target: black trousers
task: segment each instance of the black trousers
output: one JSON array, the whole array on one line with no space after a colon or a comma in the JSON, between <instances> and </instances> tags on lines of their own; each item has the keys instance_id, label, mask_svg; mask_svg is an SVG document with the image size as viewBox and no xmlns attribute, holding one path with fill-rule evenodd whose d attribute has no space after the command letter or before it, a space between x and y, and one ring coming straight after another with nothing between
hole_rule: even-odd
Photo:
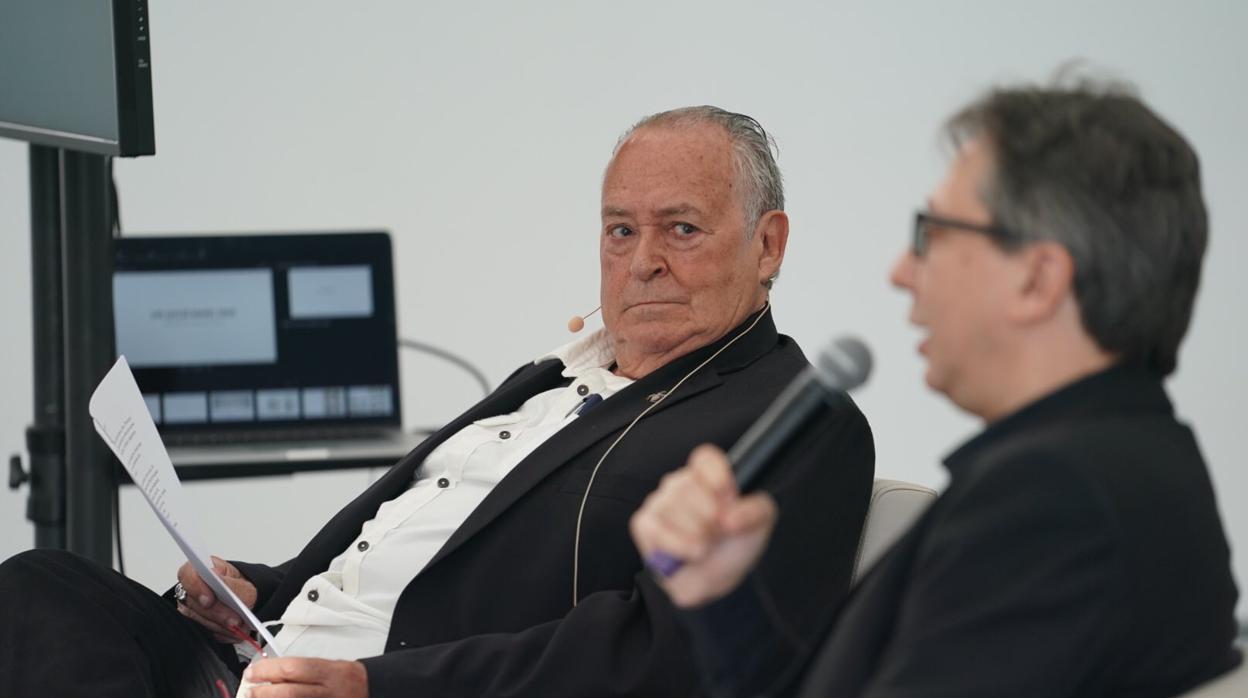
<instances>
[{"instance_id":1,"label":"black trousers","mask_svg":"<svg viewBox=\"0 0 1248 698\"><path fill-rule=\"evenodd\" d=\"M111 570L64 551L34 550L19 554L0 564L0 696L15 698L53 696L66 697L234 698L241 670L232 646L217 644L208 632L179 614L172 601Z\"/></svg>"}]
</instances>

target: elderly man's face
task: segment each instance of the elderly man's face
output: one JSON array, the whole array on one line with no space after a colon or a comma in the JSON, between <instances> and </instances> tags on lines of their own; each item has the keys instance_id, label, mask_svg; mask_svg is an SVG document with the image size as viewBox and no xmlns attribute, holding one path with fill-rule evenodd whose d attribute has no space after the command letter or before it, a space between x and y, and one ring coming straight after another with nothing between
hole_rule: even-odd
<instances>
[{"instance_id":1,"label":"elderly man's face","mask_svg":"<svg viewBox=\"0 0 1248 698\"><path fill-rule=\"evenodd\" d=\"M753 238L746 233L741 193L735 178L729 138L720 128L709 125L683 128L647 127L635 132L622 146L609 166L603 185L601 244L601 296L604 324L614 343L620 374L637 378L680 356L717 340L763 305L767 293L762 283L778 270L787 236L787 219L778 211L765 217Z\"/></svg>"}]
</instances>

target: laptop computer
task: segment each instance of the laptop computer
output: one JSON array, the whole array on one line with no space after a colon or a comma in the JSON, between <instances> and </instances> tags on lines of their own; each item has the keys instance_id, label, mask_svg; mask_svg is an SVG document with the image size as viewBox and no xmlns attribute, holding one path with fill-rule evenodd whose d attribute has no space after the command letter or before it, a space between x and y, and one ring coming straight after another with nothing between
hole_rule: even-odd
<instances>
[{"instance_id":1,"label":"laptop computer","mask_svg":"<svg viewBox=\"0 0 1248 698\"><path fill-rule=\"evenodd\" d=\"M386 231L336 233L130 237L115 241L114 314L118 353L125 355L176 467L257 466L282 463L364 465L390 464L405 454L423 437L402 432L391 241Z\"/></svg>"}]
</instances>

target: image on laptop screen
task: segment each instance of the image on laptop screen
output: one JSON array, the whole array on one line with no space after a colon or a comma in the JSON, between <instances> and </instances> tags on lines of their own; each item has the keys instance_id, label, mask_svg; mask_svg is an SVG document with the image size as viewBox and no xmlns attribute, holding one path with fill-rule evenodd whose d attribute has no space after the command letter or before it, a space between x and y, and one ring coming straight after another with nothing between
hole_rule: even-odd
<instances>
[{"instance_id":1,"label":"image on laptop screen","mask_svg":"<svg viewBox=\"0 0 1248 698\"><path fill-rule=\"evenodd\" d=\"M147 237L117 239L114 281L114 313L118 354L125 354L160 432L172 443L288 435L335 437L401 426L393 274L389 234L384 232Z\"/></svg>"}]
</instances>

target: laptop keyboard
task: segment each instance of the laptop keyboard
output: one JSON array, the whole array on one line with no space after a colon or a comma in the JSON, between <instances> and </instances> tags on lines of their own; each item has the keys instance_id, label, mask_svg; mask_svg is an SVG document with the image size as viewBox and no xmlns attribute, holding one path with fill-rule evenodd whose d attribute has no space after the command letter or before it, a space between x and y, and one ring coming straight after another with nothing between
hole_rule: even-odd
<instances>
[{"instance_id":1,"label":"laptop keyboard","mask_svg":"<svg viewBox=\"0 0 1248 698\"><path fill-rule=\"evenodd\" d=\"M234 431L178 432L161 434L167 446L202 446L244 444L258 444L278 442L304 441L311 442L334 440L367 439L386 438L394 434L394 429L382 429L375 427L344 426L332 427L238 430Z\"/></svg>"}]
</instances>

